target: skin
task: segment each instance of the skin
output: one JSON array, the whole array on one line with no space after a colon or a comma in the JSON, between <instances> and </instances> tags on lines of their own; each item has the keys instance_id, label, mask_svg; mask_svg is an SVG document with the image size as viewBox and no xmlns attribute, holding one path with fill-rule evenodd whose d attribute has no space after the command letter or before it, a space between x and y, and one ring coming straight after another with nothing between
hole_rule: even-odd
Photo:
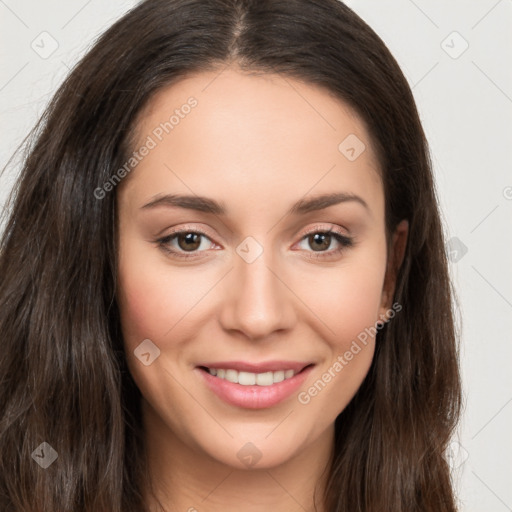
<instances>
[{"instance_id":1,"label":"skin","mask_svg":"<svg viewBox=\"0 0 512 512\"><path fill-rule=\"evenodd\" d=\"M299 391L307 391L348 349L360 333L381 319L391 307L397 269L401 263L407 235L407 221L400 223L388 248L386 244L383 189L378 164L365 125L349 107L321 88L277 75L250 75L231 67L222 71L194 74L156 93L138 119L134 149L140 148L156 128L193 95L199 103L159 142L118 187L119 253L118 297L126 352L131 373L143 396L143 420L154 493L167 510L258 511L314 510L314 487L323 485L322 471L327 467L333 450L335 419L351 400L368 372L376 342L371 335L358 354L307 404L299 403L297 393L270 409L251 410L227 404L206 387L195 368L200 361L242 360L249 361L287 360L312 362L316 365ZM228 213L223 216L176 207L140 208L159 194L205 195L224 204ZM187 261L168 254L154 241L177 229L206 231ZM292 204L301 199L332 192L357 194L368 206L352 200L300 215L285 215ZM336 253L341 246L333 237L323 249L305 235L312 229L321 233L331 228L353 239L354 245ZM358 158L351 162L337 147L351 133L367 145ZM235 251L248 235L258 241L264 252L250 264ZM144 339L149 339L160 349L160 356L146 367L133 353ZM250 467L236 455L248 441L257 448L262 458ZM176 239L166 245L185 255L187 246ZM315 502L319 511L324 509L318 494ZM148 504L158 510L148 490Z\"/></svg>"}]
</instances>

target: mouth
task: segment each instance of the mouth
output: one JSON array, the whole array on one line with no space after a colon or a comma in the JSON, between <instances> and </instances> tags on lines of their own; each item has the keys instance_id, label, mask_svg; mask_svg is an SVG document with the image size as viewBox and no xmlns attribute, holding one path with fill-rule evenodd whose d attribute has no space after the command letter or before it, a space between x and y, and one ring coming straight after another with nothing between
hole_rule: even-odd
<instances>
[{"instance_id":1,"label":"mouth","mask_svg":"<svg viewBox=\"0 0 512 512\"><path fill-rule=\"evenodd\" d=\"M234 368L213 367L199 366L200 369L219 379L223 379L229 382L246 386L270 386L292 378L314 364L311 363L304 366L299 370L291 368L285 368L274 371L269 370L264 372L258 372L240 371Z\"/></svg>"},{"instance_id":2,"label":"mouth","mask_svg":"<svg viewBox=\"0 0 512 512\"><path fill-rule=\"evenodd\" d=\"M276 361L257 365L248 363L233 362L201 364L195 367L203 381L211 391L225 402L234 406L249 409L261 409L271 407L276 405L292 395L303 383L315 365L311 363Z\"/></svg>"}]
</instances>

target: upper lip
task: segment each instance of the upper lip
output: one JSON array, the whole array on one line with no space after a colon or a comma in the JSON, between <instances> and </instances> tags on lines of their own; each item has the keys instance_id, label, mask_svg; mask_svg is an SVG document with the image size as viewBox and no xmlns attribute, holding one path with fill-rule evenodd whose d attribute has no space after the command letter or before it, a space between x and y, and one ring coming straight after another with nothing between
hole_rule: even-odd
<instances>
[{"instance_id":1,"label":"upper lip","mask_svg":"<svg viewBox=\"0 0 512 512\"><path fill-rule=\"evenodd\" d=\"M288 370L290 369L297 373L313 363L309 362L288 361L282 360L277 360L273 361L269 361L256 363L241 361L230 361L208 362L201 363L196 366L219 369L231 369L253 373L263 373L271 371Z\"/></svg>"}]
</instances>

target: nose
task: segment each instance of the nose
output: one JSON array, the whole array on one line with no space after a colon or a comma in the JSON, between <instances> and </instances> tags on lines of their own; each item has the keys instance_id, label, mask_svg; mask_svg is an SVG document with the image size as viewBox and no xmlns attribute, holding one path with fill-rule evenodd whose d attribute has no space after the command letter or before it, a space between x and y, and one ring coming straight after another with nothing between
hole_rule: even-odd
<instances>
[{"instance_id":1,"label":"nose","mask_svg":"<svg viewBox=\"0 0 512 512\"><path fill-rule=\"evenodd\" d=\"M273 262L270 250L264 250L262 254L251 263L235 254L234 267L226 284L226 293L220 316L222 327L227 331L237 331L244 334L249 340L263 340L272 337L273 333L290 329L296 322L296 315L293 302L294 294L280 267Z\"/></svg>"}]
</instances>

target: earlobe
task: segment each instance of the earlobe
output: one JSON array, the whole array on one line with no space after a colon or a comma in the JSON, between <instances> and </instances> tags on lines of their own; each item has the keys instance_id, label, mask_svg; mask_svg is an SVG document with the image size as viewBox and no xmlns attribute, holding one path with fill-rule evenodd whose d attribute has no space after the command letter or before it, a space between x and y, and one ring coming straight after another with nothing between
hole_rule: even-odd
<instances>
[{"instance_id":1,"label":"earlobe","mask_svg":"<svg viewBox=\"0 0 512 512\"><path fill-rule=\"evenodd\" d=\"M397 226L393 234L388 253L388 258L385 278L383 285L381 305L381 316L385 314L390 309L394 294L396 285L396 280L401 266L404 260L407 244L409 224L405 218Z\"/></svg>"}]
</instances>

